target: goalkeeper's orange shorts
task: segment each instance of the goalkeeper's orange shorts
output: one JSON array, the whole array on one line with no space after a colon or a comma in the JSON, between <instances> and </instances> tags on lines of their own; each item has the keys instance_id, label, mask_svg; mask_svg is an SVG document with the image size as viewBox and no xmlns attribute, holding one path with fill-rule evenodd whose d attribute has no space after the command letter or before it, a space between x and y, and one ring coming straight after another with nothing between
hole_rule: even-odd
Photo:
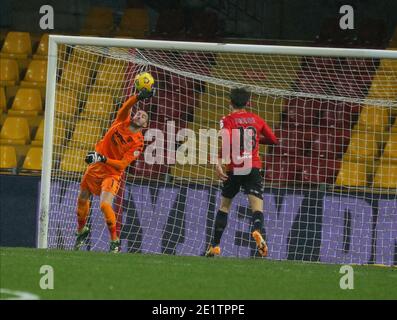
<instances>
[{"instance_id":1,"label":"goalkeeper's orange shorts","mask_svg":"<svg viewBox=\"0 0 397 320\"><path fill-rule=\"evenodd\" d=\"M121 176L119 175L115 175L108 171L106 167L101 163L96 163L89 166L86 171L82 179L80 186L81 190L89 190L92 194L96 195L100 195L102 191L109 192L116 196L119 188Z\"/></svg>"}]
</instances>

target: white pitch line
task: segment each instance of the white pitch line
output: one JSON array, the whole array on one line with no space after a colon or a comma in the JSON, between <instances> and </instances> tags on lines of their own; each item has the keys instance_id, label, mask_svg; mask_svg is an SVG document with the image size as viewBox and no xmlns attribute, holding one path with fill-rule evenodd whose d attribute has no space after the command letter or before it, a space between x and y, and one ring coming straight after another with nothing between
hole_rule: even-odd
<instances>
[{"instance_id":1,"label":"white pitch line","mask_svg":"<svg viewBox=\"0 0 397 320\"><path fill-rule=\"evenodd\" d=\"M12 290L4 288L0 288L0 294L5 294L14 296L15 297L5 298L4 299L2 298L1 300L38 300L41 298L40 297L34 294L28 292Z\"/></svg>"}]
</instances>

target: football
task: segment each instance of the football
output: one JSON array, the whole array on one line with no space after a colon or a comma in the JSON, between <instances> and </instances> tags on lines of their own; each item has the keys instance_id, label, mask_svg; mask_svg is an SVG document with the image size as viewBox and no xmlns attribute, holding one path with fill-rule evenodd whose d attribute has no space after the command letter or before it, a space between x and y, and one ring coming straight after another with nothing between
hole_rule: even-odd
<instances>
[{"instance_id":1,"label":"football","mask_svg":"<svg viewBox=\"0 0 397 320\"><path fill-rule=\"evenodd\" d=\"M152 75L151 74L147 72L143 72L136 75L134 81L135 88L139 91L143 90L141 89L147 89L145 90L151 91L153 87L154 83L154 79Z\"/></svg>"}]
</instances>

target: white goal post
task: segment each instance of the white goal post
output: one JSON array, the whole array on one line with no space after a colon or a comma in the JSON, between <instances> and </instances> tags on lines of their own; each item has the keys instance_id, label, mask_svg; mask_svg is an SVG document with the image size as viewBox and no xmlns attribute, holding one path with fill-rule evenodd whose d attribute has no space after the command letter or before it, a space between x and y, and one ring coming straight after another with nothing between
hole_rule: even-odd
<instances>
[{"instance_id":1,"label":"white goal post","mask_svg":"<svg viewBox=\"0 0 397 320\"><path fill-rule=\"evenodd\" d=\"M172 162L139 163L126 174L122 193L117 204L120 215L120 229L124 252L160 253L199 255L208 244L219 199L220 182L214 178L210 164L189 162L189 147L202 137L190 139L189 132L198 134L199 129L218 129L220 116L228 114L227 96L231 87L246 86L252 93L250 107L267 121L281 141L280 146L260 148L265 162L264 233L269 245L270 259L287 259L342 263L366 263L395 264L397 241L397 187L393 180L397 167L396 149L397 125L397 51L382 50L207 43L49 35L49 41L43 154L38 231L38 247L71 249L77 222L75 215L79 179L81 175L81 157L95 139L104 133L117 109L133 90L132 80L137 71L146 70L154 74L159 93L155 101L141 106L151 111L152 130L166 130L169 139L169 124L176 125L176 136L180 138L172 147L177 149ZM236 200L222 244L226 256L248 257L257 256L253 240L248 238L250 227L248 206L242 194ZM88 250L106 250L106 225L98 213L98 202L92 201L91 216L95 231L91 236ZM110 101L111 112L106 120L91 116L89 106L104 103ZM170 144L157 148L154 155L170 156ZM145 135L147 149L153 150L155 134Z\"/></svg>"}]
</instances>

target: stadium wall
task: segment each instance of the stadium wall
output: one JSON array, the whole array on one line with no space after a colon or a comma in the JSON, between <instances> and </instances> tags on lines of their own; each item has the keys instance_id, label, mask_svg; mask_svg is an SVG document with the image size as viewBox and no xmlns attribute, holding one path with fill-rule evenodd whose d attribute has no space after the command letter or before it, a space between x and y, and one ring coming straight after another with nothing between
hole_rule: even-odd
<instances>
[{"instance_id":1,"label":"stadium wall","mask_svg":"<svg viewBox=\"0 0 397 320\"><path fill-rule=\"evenodd\" d=\"M15 247L36 247L37 213L38 209L39 189L38 187L40 178L39 176L18 176L0 175L0 246Z\"/></svg>"}]
</instances>

